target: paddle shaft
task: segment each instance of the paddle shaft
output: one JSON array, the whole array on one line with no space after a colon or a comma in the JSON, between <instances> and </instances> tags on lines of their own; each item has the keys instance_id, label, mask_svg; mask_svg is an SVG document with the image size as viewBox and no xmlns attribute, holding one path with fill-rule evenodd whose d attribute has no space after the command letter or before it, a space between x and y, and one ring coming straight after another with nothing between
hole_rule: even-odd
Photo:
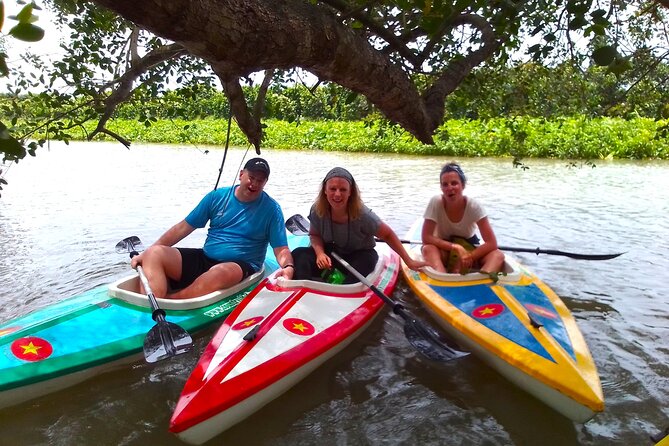
<instances>
[{"instance_id":1,"label":"paddle shaft","mask_svg":"<svg viewBox=\"0 0 669 446\"><path fill-rule=\"evenodd\" d=\"M406 311L403 305L394 301L381 291L335 252L331 252L332 256L350 272L362 283L368 287L387 304L391 306L394 313L400 316L405 321L404 330L408 340L420 352L427 357L436 361L448 361L466 356L469 354L455 349L444 343L436 332L422 321L410 313Z\"/></svg>"},{"instance_id":2,"label":"paddle shaft","mask_svg":"<svg viewBox=\"0 0 669 446\"><path fill-rule=\"evenodd\" d=\"M546 250L539 248L526 248L518 247L498 246L499 250L513 252L522 252L538 254L558 255L581 260L609 260L618 257L624 253L604 254L586 254L574 253L556 250ZM286 222L286 227L295 235L309 235L309 222L301 214L297 214L290 217ZM414 244L421 245L422 241L417 240L399 239L402 244ZM375 237L375 241L387 243L383 240Z\"/></svg>"},{"instance_id":3,"label":"paddle shaft","mask_svg":"<svg viewBox=\"0 0 669 446\"><path fill-rule=\"evenodd\" d=\"M152 317L154 321L165 320L165 311L160 308L149 284L148 280L145 275L143 269L141 265L137 265L137 271L150 303L153 312Z\"/></svg>"},{"instance_id":4,"label":"paddle shaft","mask_svg":"<svg viewBox=\"0 0 669 446\"><path fill-rule=\"evenodd\" d=\"M387 304L393 307L393 311L397 314L399 314L403 317L406 316L402 313L403 307L401 304L397 303L390 298L369 281L366 277L361 274L354 268L345 260L334 251L330 254L362 283L368 287L379 297Z\"/></svg>"},{"instance_id":5,"label":"paddle shaft","mask_svg":"<svg viewBox=\"0 0 669 446\"><path fill-rule=\"evenodd\" d=\"M177 355L189 351L193 346L193 341L187 331L178 325L167 321L166 318L166 312L160 308L157 300L141 265L139 263L135 268L138 274L146 296L150 304L152 318L156 323L145 336L143 345L145 360L151 363ZM131 236L120 241L116 246L117 253L128 252L131 259L138 255L138 250L142 245L141 240L136 236Z\"/></svg>"},{"instance_id":6,"label":"paddle shaft","mask_svg":"<svg viewBox=\"0 0 669 446\"><path fill-rule=\"evenodd\" d=\"M498 250L513 252L533 253L537 255L543 254L563 256L575 259L586 260L609 260L618 257L624 253L604 254L586 254L574 253L557 250L542 249L538 247L536 248L511 247L507 246L498 246ZM404 244L423 244L423 241L416 240L400 239L400 242ZM384 242L384 240L376 238L376 242Z\"/></svg>"},{"instance_id":7,"label":"paddle shaft","mask_svg":"<svg viewBox=\"0 0 669 446\"><path fill-rule=\"evenodd\" d=\"M330 252L332 256L361 282L371 290L385 303L393 307L393 312L401 317L404 321L404 332L410 344L429 359L437 361L448 361L463 357L469 354L455 349L442 342L438 333L433 329L404 309L404 306L393 301L335 252ZM309 222L297 213L286 221L286 228L295 235L308 235L309 229Z\"/></svg>"},{"instance_id":8,"label":"paddle shaft","mask_svg":"<svg viewBox=\"0 0 669 446\"><path fill-rule=\"evenodd\" d=\"M151 306L152 312L152 318L158 325L167 327L167 329L159 330L160 338L168 356L173 356L177 354L177 347L174 340L165 317L166 315L165 311L160 308L141 265L138 264L136 268L143 286L145 290ZM139 254L134 249L130 254L130 259Z\"/></svg>"}]
</instances>

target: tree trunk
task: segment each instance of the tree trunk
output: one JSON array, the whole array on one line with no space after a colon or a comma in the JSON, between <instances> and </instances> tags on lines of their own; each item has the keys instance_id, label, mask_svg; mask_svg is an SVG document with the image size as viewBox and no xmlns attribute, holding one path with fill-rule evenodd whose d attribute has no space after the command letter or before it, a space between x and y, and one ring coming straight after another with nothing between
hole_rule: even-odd
<instances>
[{"instance_id":1,"label":"tree trunk","mask_svg":"<svg viewBox=\"0 0 669 446\"><path fill-rule=\"evenodd\" d=\"M340 23L330 10L303 0L142 0L94 0L104 6L152 33L180 44L191 53L207 61L224 81L234 81L239 77L261 70L300 67L309 71L323 80L331 81L364 95L391 120L396 122L425 143L432 143L432 133L443 117L430 116L417 89L406 73L385 55L374 49L362 35Z\"/></svg>"}]
</instances>

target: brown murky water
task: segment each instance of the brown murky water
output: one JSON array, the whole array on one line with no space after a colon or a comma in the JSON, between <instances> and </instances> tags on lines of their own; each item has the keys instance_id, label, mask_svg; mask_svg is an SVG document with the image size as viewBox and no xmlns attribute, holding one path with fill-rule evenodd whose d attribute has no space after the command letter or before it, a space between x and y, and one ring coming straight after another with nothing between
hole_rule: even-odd
<instances>
[{"instance_id":1,"label":"brown murky water","mask_svg":"<svg viewBox=\"0 0 669 446\"><path fill-rule=\"evenodd\" d=\"M214 440L210 444L295 445L400 445L650 445L649 435L669 425L669 298L665 289L669 268L669 162L597 162L597 167L569 168L564 161L529 161L530 170L513 169L509 159L460 159L470 181L465 192L480 199L488 211L500 244L590 253L627 252L611 261L577 261L555 256L517 256L560 295L576 317L600 372L607 410L583 426L571 422L512 385L474 357L438 366L423 359L406 343L400 324L385 313L354 343L283 396ZM223 151L159 146L135 146L129 151L117 144L75 143L69 146L59 144L10 168L0 202L0 318L2 322L128 274L127 258L114 252L115 243L128 235L138 235L147 245L184 216L215 183ZM167 432L170 415L184 382L214 330L197 337L195 352L153 365L140 363L102 375L69 389L0 411L0 445L176 445L182 442ZM422 212L430 196L438 192L438 170L447 158L264 150L273 171L266 190L282 203L286 217L298 212L306 215L324 174L336 164L349 168L359 182L365 202L402 235ZM228 186L236 178L244 151L236 148L229 156L220 183ZM428 318L402 282L393 296L422 316ZM205 236L201 230L181 243L185 246L200 246Z\"/></svg>"}]
</instances>

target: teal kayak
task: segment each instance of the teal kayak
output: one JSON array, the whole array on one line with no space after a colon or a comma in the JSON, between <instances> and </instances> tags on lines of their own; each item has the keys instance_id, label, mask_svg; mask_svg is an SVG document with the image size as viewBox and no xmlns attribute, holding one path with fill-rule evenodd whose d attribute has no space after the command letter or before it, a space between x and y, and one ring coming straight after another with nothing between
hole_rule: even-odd
<instances>
[{"instance_id":1,"label":"teal kayak","mask_svg":"<svg viewBox=\"0 0 669 446\"><path fill-rule=\"evenodd\" d=\"M157 324L152 317L152 311L147 296L138 293L139 277L135 274L108 285L98 287L26 315L0 324L0 408L12 406L79 383L93 376L119 366L135 362L143 358L143 345L146 334ZM157 299L161 309L166 311L166 320L181 327L190 333L196 332L226 317L247 294L251 292L260 280L278 267L269 248L264 268L234 287L194 298L177 300Z\"/></svg>"}]
</instances>

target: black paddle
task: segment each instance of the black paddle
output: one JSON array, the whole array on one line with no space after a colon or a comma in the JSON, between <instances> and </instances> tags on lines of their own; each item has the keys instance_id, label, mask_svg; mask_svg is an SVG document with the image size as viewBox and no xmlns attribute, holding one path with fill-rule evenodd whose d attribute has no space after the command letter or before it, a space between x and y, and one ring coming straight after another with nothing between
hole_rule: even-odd
<instances>
[{"instance_id":1,"label":"black paddle","mask_svg":"<svg viewBox=\"0 0 669 446\"><path fill-rule=\"evenodd\" d=\"M517 247L499 246L498 248L503 251L518 252L522 252L540 254L556 255L569 257L574 259L587 260L609 260L618 257L624 253L606 254L586 254L574 253L557 250L546 250L539 248L527 248ZM296 214L289 218L286 222L286 226L290 231L290 226L305 233L304 235L308 234L308 221L303 216ZM407 244L422 244L422 241L416 240L412 240L400 239L401 242ZM382 240L377 238L377 242L385 242Z\"/></svg>"},{"instance_id":2,"label":"black paddle","mask_svg":"<svg viewBox=\"0 0 669 446\"><path fill-rule=\"evenodd\" d=\"M141 266L137 264L137 271L148 297L152 311L152 319L157 323L145 336L143 348L146 362L152 363L187 352L193 347L193 342L191 336L183 328L176 324L169 322L165 319L166 314L164 310L160 309ZM142 241L136 236L131 236L120 241L116 246L116 251L119 253L129 252L131 258L139 254L136 250L141 247Z\"/></svg>"},{"instance_id":3,"label":"black paddle","mask_svg":"<svg viewBox=\"0 0 669 446\"><path fill-rule=\"evenodd\" d=\"M405 322L404 327L404 332L410 344L426 357L432 360L445 362L468 355L470 353L457 350L449 346L441 340L437 331L406 310L404 306L392 300L363 276L347 262L334 252L330 254L362 283L368 287L387 304L392 307L393 312L403 318ZM286 228L295 235L307 235L309 222L299 215L295 215L286 221Z\"/></svg>"}]
</instances>

